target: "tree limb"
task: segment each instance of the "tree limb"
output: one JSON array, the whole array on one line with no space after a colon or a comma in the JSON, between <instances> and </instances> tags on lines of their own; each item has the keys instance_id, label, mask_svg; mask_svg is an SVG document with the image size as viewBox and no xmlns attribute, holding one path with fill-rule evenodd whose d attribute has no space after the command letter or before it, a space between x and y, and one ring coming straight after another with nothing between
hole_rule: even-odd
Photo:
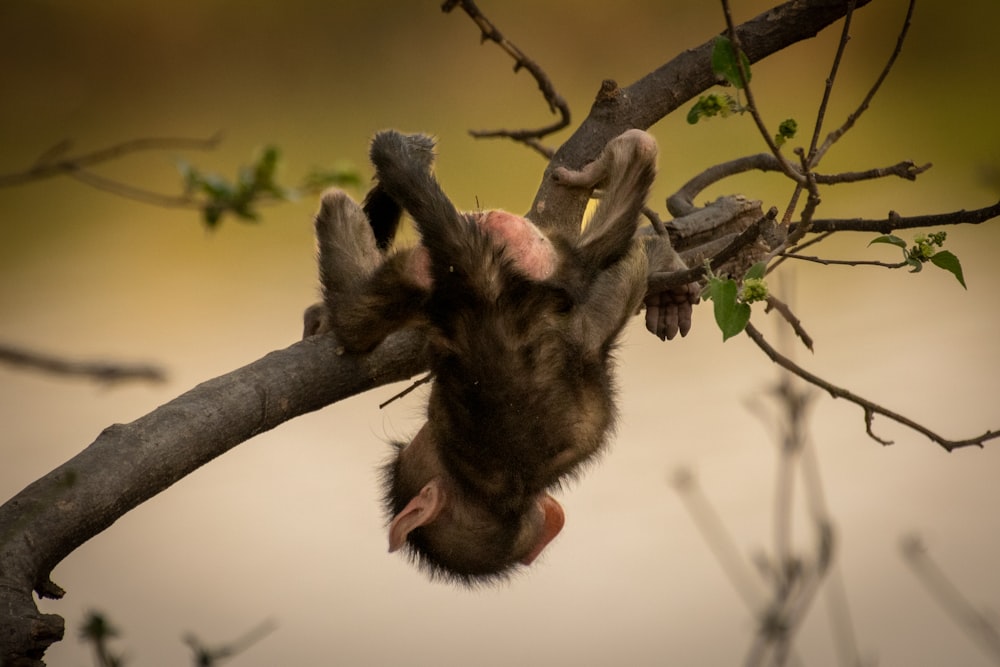
<instances>
[{"instance_id":1,"label":"tree limb","mask_svg":"<svg viewBox=\"0 0 1000 667\"><path fill-rule=\"evenodd\" d=\"M571 232L578 228L587 204L588 193L578 188L568 188L558 185L551 177L551 170L561 167L577 170L595 159L610 139L631 128L647 129L680 106L717 83L710 64L714 37L697 47L686 51L624 89L609 80L603 83L588 116L570 138L556 152L546 170L528 216L543 228L558 228ZM756 62L795 43L812 37L845 15L848 4L842 0L790 0L736 27L736 32L751 63ZM858 0L857 8L866 5L872 0Z\"/></svg>"},{"instance_id":2,"label":"tree limb","mask_svg":"<svg viewBox=\"0 0 1000 667\"><path fill-rule=\"evenodd\" d=\"M814 233L849 231L867 232L887 234L895 230L962 224L980 224L1000 216L1000 200L994 205L968 211L964 209L953 212L904 217L891 210L885 219L864 219L860 218L842 219L813 219L810 230Z\"/></svg>"},{"instance_id":3,"label":"tree limb","mask_svg":"<svg viewBox=\"0 0 1000 667\"><path fill-rule=\"evenodd\" d=\"M1000 431L988 430L980 436L963 440L948 440L920 424L908 418L825 380L807 371L780 353L766 341L761 333L751 324L747 324L745 331L748 335L774 363L812 384L826 391L834 398L843 398L861 407L864 411L866 431L870 437L883 445L892 445L892 441L879 438L872 430L872 423L875 415L879 414L922 434L949 452L959 448L972 446L983 447L987 441L1000 437Z\"/></svg>"},{"instance_id":4,"label":"tree limb","mask_svg":"<svg viewBox=\"0 0 1000 667\"><path fill-rule=\"evenodd\" d=\"M132 423L109 426L82 452L21 491L0 507L0 598L10 611L0 628L0 665L37 664L17 661L27 656L41 657L49 644L62 638L62 618L39 613L32 600L32 590L42 597L60 598L63 591L49 579L51 571L62 559L127 512L235 446L290 419L383 384L412 377L426 368L422 336L410 330L391 337L367 357L337 356L338 342L331 336L315 336L268 355L244 367L201 384Z\"/></svg>"}]
</instances>

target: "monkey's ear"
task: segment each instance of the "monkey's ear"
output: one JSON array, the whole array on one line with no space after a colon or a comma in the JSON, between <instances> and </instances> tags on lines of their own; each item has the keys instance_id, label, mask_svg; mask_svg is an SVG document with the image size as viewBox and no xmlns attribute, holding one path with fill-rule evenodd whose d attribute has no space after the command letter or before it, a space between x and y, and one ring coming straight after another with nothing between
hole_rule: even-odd
<instances>
[{"instance_id":1,"label":"monkey's ear","mask_svg":"<svg viewBox=\"0 0 1000 667\"><path fill-rule=\"evenodd\" d=\"M394 552L403 546L409 533L416 528L427 525L433 521L444 507L446 500L446 495L438 479L434 479L426 484L416 496L392 519L389 529L389 553Z\"/></svg>"},{"instance_id":2,"label":"monkey's ear","mask_svg":"<svg viewBox=\"0 0 1000 667\"><path fill-rule=\"evenodd\" d=\"M530 552L520 560L521 564L530 565L540 554L544 549L560 532L565 522L565 516L562 507L552 496L545 494L538 502L538 507L543 513L543 522L535 543Z\"/></svg>"}]
</instances>

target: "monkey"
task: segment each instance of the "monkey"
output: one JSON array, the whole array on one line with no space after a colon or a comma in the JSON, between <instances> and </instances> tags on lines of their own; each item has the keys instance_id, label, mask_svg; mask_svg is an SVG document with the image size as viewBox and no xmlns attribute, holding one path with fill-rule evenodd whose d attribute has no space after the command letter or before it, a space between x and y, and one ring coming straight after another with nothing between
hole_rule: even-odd
<instances>
[{"instance_id":1,"label":"monkey","mask_svg":"<svg viewBox=\"0 0 1000 667\"><path fill-rule=\"evenodd\" d=\"M593 216L578 236L538 228L530 219L500 210L460 213L444 193L432 170L435 141L422 134L406 135L392 130L377 133L369 147L376 180L362 207L339 189L324 193L315 221L323 301L306 311L304 336L332 332L344 354L368 354L395 330L416 326L426 330L428 362L433 375L425 422L409 443L397 443L382 471L390 553L401 549L432 577L472 586L492 583L533 562L563 528L564 510L551 493L601 452L616 420L612 356L620 332L645 302L647 328L664 340L688 333L699 287L694 283L663 294L646 294L650 274L686 268L665 236L636 235L640 215L656 173L656 141L644 131L630 130L610 141L596 160L577 171L557 167L551 177L567 187L604 190ZM413 219L421 240L416 247L393 249L391 241L404 209Z\"/></svg>"}]
</instances>

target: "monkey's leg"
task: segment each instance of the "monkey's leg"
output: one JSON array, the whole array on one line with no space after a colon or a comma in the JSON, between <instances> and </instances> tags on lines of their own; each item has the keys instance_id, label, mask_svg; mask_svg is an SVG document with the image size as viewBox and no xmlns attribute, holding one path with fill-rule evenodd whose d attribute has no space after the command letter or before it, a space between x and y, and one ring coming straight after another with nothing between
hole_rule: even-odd
<instances>
[{"instance_id":1,"label":"monkey's leg","mask_svg":"<svg viewBox=\"0 0 1000 667\"><path fill-rule=\"evenodd\" d=\"M637 227L640 214L656 174L657 146L652 136L640 130L629 130L610 141L597 159L577 172L560 167L553 174L558 181L569 186L592 188L600 184L604 190L598 207L580 238L579 247L583 261L597 267L609 266L627 253Z\"/></svg>"},{"instance_id":2,"label":"monkey's leg","mask_svg":"<svg viewBox=\"0 0 1000 667\"><path fill-rule=\"evenodd\" d=\"M316 333L332 329L347 352L369 352L389 334L418 317L427 293L426 269L422 269L419 251L406 250L386 257L377 249L375 237L363 210L343 192L334 189L324 195L315 221L319 249L320 280L323 291L325 317Z\"/></svg>"},{"instance_id":3,"label":"monkey's leg","mask_svg":"<svg viewBox=\"0 0 1000 667\"><path fill-rule=\"evenodd\" d=\"M374 233L377 247L384 252L389 248L395 236L403 211L402 206L389 193L381 182L377 180L366 196L362 206ZM429 172L433 163L434 157L433 149L434 143L432 139L424 135L411 135L407 138L410 147L409 156L412 161L412 167Z\"/></svg>"},{"instance_id":4,"label":"monkey's leg","mask_svg":"<svg viewBox=\"0 0 1000 667\"><path fill-rule=\"evenodd\" d=\"M382 256L378 251L367 218L361 208L343 191L331 188L321 196L320 208L315 217L315 228L318 245L318 262L323 301L308 308L305 313L303 337L329 332L336 327L333 315L343 301L349 301L382 261Z\"/></svg>"},{"instance_id":5,"label":"monkey's leg","mask_svg":"<svg viewBox=\"0 0 1000 667\"><path fill-rule=\"evenodd\" d=\"M637 240L623 258L599 274L593 283L585 301L579 305L575 321L578 328L577 335L587 353L604 355L630 318L638 312L645 294L649 270L645 247Z\"/></svg>"},{"instance_id":6,"label":"monkey's leg","mask_svg":"<svg viewBox=\"0 0 1000 667\"><path fill-rule=\"evenodd\" d=\"M429 160L434 141L423 135L404 135L394 130L377 133L372 142L370 154L380 186L409 212L416 224L431 260L431 268L435 281L447 282L456 278L460 279L480 273L484 256L493 249L482 231L456 210L429 169Z\"/></svg>"}]
</instances>

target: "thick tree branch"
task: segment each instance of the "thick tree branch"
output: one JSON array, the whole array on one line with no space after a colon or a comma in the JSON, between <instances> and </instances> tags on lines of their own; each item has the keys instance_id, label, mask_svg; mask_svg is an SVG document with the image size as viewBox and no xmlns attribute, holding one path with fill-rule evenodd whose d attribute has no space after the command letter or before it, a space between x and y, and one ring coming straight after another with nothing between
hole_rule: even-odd
<instances>
[{"instance_id":1,"label":"thick tree branch","mask_svg":"<svg viewBox=\"0 0 1000 667\"><path fill-rule=\"evenodd\" d=\"M48 579L53 568L67 555L130 510L233 447L288 420L385 383L405 379L425 369L422 337L412 331L391 337L368 357L337 356L337 342L331 336L316 336L269 355L238 370L203 383L134 422L110 426L87 448L13 497L0 508L0 593L11 614L0 626L0 665L17 665L16 656L41 656L48 645L62 637L62 623L60 617L39 614L32 601L32 590L42 597L61 597L63 591Z\"/></svg>"}]
</instances>

